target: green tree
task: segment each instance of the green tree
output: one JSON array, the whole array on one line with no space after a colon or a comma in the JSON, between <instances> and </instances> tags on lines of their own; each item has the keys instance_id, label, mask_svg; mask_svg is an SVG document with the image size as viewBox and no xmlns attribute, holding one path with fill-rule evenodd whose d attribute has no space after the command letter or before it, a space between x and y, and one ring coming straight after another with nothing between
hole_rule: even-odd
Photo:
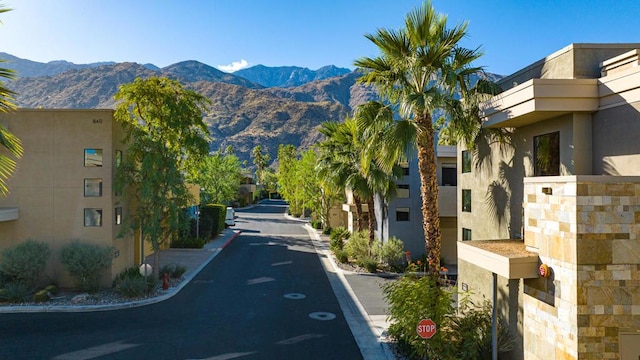
<instances>
[{"instance_id":1,"label":"green tree","mask_svg":"<svg viewBox=\"0 0 640 360\"><path fill-rule=\"evenodd\" d=\"M289 144L286 145L280 144L278 150L277 156L278 162L277 176L278 180L278 191L289 203L290 210L293 215L298 216L302 214L302 205L300 199L298 198L299 194L296 190L297 185L296 181L295 164L297 160L297 150L293 145Z\"/></svg>"},{"instance_id":2,"label":"green tree","mask_svg":"<svg viewBox=\"0 0 640 360\"><path fill-rule=\"evenodd\" d=\"M231 149L218 151L211 155L204 158L199 167L195 182L201 186L201 204L204 205L212 203L219 204L226 204L237 198L241 179L241 162Z\"/></svg>"},{"instance_id":3,"label":"green tree","mask_svg":"<svg viewBox=\"0 0 640 360\"><path fill-rule=\"evenodd\" d=\"M251 157L252 155L254 165L256 166L256 176L259 184L263 184L264 181L263 174L264 171L270 163L271 159L270 155L267 153L263 153L262 145L256 145L252 150Z\"/></svg>"},{"instance_id":4,"label":"green tree","mask_svg":"<svg viewBox=\"0 0 640 360\"><path fill-rule=\"evenodd\" d=\"M154 251L154 272L158 271L158 251L161 245L167 241L185 225L180 222L180 211L189 205L192 199L185 182L185 175L194 173L194 165L208 153L208 129L201 119L210 101L199 94L185 88L175 80L155 77L146 79L137 78L133 83L122 85L114 98L119 102L114 117L122 126L126 135L124 140L128 147L117 173L116 186L134 206L129 219L131 229L140 229L143 239L151 244Z\"/></svg>"},{"instance_id":5,"label":"green tree","mask_svg":"<svg viewBox=\"0 0 640 360\"><path fill-rule=\"evenodd\" d=\"M436 174L436 161L433 120L432 113L437 110L448 110L449 101L459 92L464 96L469 88L470 76L479 72L482 69L470 65L482 55L480 49L465 49L458 44L467 34L467 22L460 23L451 28L447 27L447 17L436 12L429 1L407 14L403 27L398 30L379 29L376 34L369 34L365 36L378 47L381 53L378 57L364 57L355 61L355 65L364 70L360 82L376 85L383 96L393 104L398 104L400 112L404 119L398 122L398 126L385 137L387 143L398 150L381 152L383 156L391 156L406 149L403 143L414 143L417 149L418 165L421 184L423 227L430 274L437 274L440 269L440 254L441 236L438 203L438 188Z\"/></svg>"},{"instance_id":6,"label":"green tree","mask_svg":"<svg viewBox=\"0 0 640 360\"><path fill-rule=\"evenodd\" d=\"M20 140L7 129L4 125L0 124L0 146L4 147L9 152L9 157L5 152L0 152L0 195L5 195L9 192L5 183L16 169L16 159L21 157L23 153L23 149ZM16 109L14 97L15 93L7 88L4 82L0 81L0 113L6 113ZM10 80L14 79L15 74L12 70L4 68L0 68L0 79L5 79ZM11 10L0 4L0 14ZM0 63L5 61L0 60Z\"/></svg>"},{"instance_id":7,"label":"green tree","mask_svg":"<svg viewBox=\"0 0 640 360\"><path fill-rule=\"evenodd\" d=\"M357 107L353 118L347 118L344 123L323 123L320 131L326 138L319 146L321 150L321 155L318 164L319 174L326 180L330 180L338 186L350 188L353 192L359 231L363 229L361 204L366 203L368 207L368 228L370 243L374 241L376 220L374 209L374 194L381 194L385 199L395 194L395 180L399 175L400 168L393 164L387 169L380 166L375 160L374 154L378 151L377 146L378 133L371 131L365 131L357 125L361 123L369 123L376 120L370 118L372 112L362 111L371 104L367 103ZM377 115L382 117L383 112L379 111ZM388 111L389 121L393 121Z\"/></svg>"}]
</instances>

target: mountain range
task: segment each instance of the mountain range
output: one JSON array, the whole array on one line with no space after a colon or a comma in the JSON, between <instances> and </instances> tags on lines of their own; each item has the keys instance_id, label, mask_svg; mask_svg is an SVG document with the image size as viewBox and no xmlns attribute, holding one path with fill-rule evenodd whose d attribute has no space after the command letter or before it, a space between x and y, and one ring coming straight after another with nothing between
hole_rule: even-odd
<instances>
[{"instance_id":1,"label":"mountain range","mask_svg":"<svg viewBox=\"0 0 640 360\"><path fill-rule=\"evenodd\" d=\"M318 128L321 123L327 121L343 121L356 105L378 98L375 90L356 81L360 75L355 71L330 65L316 70L294 66L272 67L258 65L232 73L226 73L198 61L184 61L161 68L151 64L103 62L87 64L76 64L63 60L40 63L0 52L0 59L6 60L0 66L16 70L17 79L7 82L7 87L17 93L15 97L17 105L24 108L115 108L114 95L120 85L132 82L138 77L166 76L181 82L184 86L201 94L211 100L210 111L203 117L213 138L210 149L215 150L232 145L237 156L251 165L250 154L254 146L260 145L276 160L278 144L291 144L301 149L308 148L321 139Z\"/></svg>"}]
</instances>

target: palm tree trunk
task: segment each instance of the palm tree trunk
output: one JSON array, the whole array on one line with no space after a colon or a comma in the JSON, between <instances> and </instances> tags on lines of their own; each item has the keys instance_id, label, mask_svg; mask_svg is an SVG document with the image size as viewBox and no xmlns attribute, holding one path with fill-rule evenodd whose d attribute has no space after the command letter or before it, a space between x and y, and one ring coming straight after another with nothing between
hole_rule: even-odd
<instances>
[{"instance_id":1,"label":"palm tree trunk","mask_svg":"<svg viewBox=\"0 0 640 360\"><path fill-rule=\"evenodd\" d=\"M370 196L367 200L368 212L368 220L369 242L369 249L371 252L371 247L375 239L375 223L376 217L375 219L374 202L374 198Z\"/></svg>"},{"instance_id":2,"label":"palm tree trunk","mask_svg":"<svg viewBox=\"0 0 640 360\"><path fill-rule=\"evenodd\" d=\"M362 217L363 219L362 204L361 199L356 195L353 196L356 210L356 227L357 231L362 231L364 227L363 228L363 224Z\"/></svg>"},{"instance_id":3,"label":"palm tree trunk","mask_svg":"<svg viewBox=\"0 0 640 360\"><path fill-rule=\"evenodd\" d=\"M425 239L425 249L427 254L428 264L428 273L432 275L438 275L440 270L440 260L441 238L440 224L438 202L438 190L436 160L436 151L434 141L434 131L431 116L427 113L415 118L419 128L417 141L418 161L418 166L421 182L422 209L423 221L423 228Z\"/></svg>"}]
</instances>

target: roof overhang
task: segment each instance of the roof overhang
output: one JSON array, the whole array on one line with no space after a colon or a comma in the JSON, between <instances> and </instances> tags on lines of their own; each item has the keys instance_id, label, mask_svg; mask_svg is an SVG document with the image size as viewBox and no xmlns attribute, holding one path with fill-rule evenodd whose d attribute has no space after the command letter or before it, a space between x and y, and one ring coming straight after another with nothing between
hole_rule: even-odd
<instances>
[{"instance_id":1,"label":"roof overhang","mask_svg":"<svg viewBox=\"0 0 640 360\"><path fill-rule=\"evenodd\" d=\"M593 112L598 110L599 103L598 84L598 79L532 79L489 99L480 105L480 110L483 121L483 126L489 128L514 127L520 127L561 115L576 112Z\"/></svg>"},{"instance_id":2,"label":"roof overhang","mask_svg":"<svg viewBox=\"0 0 640 360\"><path fill-rule=\"evenodd\" d=\"M3 207L1 208L0 209L0 222L16 220L19 218L19 208L17 207Z\"/></svg>"},{"instance_id":3,"label":"roof overhang","mask_svg":"<svg viewBox=\"0 0 640 360\"><path fill-rule=\"evenodd\" d=\"M525 246L523 241L515 240L488 240L486 241L461 241L457 242L458 258L465 261L508 279L518 279L535 278L539 277L538 271L539 263L539 258L537 254L526 250Z\"/></svg>"}]
</instances>

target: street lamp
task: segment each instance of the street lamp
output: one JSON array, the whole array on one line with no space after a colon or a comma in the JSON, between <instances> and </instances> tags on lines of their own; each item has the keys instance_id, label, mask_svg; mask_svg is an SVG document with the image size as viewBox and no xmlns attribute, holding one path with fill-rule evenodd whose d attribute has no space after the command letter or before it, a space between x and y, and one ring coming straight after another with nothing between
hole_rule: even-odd
<instances>
[{"instance_id":1,"label":"street lamp","mask_svg":"<svg viewBox=\"0 0 640 360\"><path fill-rule=\"evenodd\" d=\"M196 217L196 238L199 239L199 217L200 213L199 206L198 204L196 207L195 213Z\"/></svg>"}]
</instances>

